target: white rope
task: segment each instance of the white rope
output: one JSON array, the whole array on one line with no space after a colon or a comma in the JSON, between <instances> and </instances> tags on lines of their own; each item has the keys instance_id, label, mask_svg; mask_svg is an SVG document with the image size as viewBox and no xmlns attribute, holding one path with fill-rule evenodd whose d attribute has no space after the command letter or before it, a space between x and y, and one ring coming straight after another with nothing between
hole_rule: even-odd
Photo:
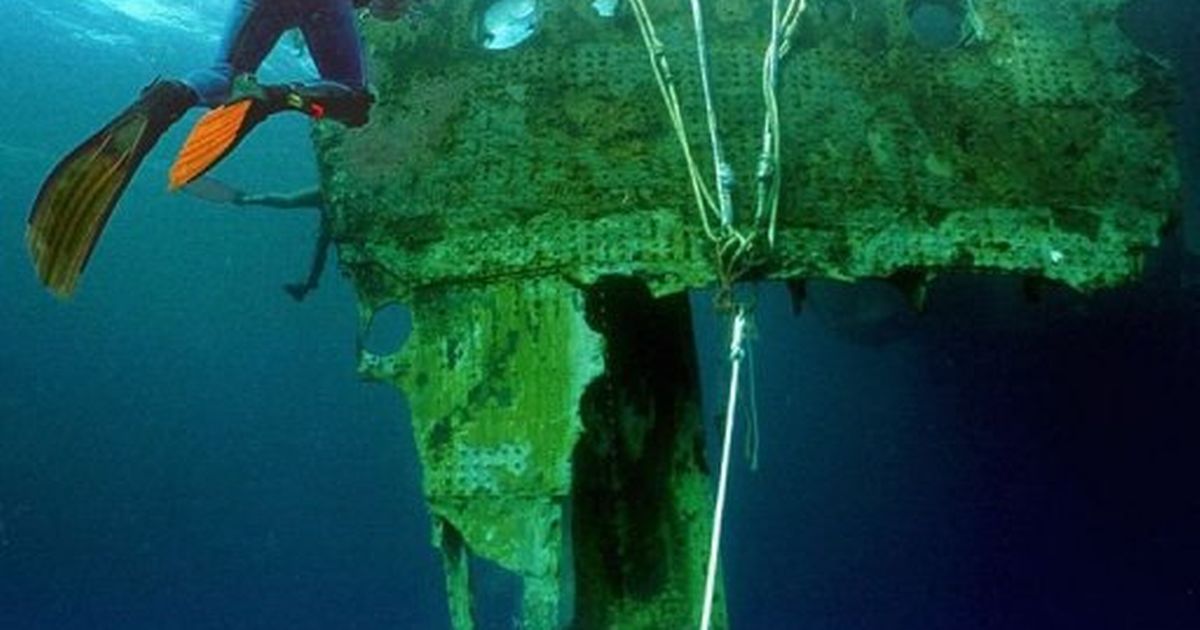
<instances>
[{"instance_id":1,"label":"white rope","mask_svg":"<svg viewBox=\"0 0 1200 630\"><path fill-rule=\"evenodd\" d=\"M762 136L762 145L757 172L758 188L756 197L757 205L755 216L756 227L760 227L768 215L773 216L778 203L779 157L779 129L780 125L777 95L778 81L777 68L780 55L779 51L782 19L780 9L780 0L772 0L770 37L764 58L763 71L764 122ZM774 246L774 226L771 224L768 234L768 244Z\"/></svg>"},{"instance_id":2,"label":"white rope","mask_svg":"<svg viewBox=\"0 0 1200 630\"><path fill-rule=\"evenodd\" d=\"M726 496L731 448L737 405L737 397L741 363L745 353L744 346L746 322L745 310L739 308L734 318L730 351L730 360L732 368L727 411L725 418L724 435L717 494L714 513L700 630L709 630L711 626L724 508Z\"/></svg>"},{"instance_id":3,"label":"white rope","mask_svg":"<svg viewBox=\"0 0 1200 630\"><path fill-rule=\"evenodd\" d=\"M721 147L717 114L712 93L707 46L700 0L691 0L691 8L693 19L700 76L709 129L715 180L721 221L724 228L733 227L733 216L732 199L730 190L734 179L732 169L725 160Z\"/></svg>"},{"instance_id":4,"label":"white rope","mask_svg":"<svg viewBox=\"0 0 1200 630\"><path fill-rule=\"evenodd\" d=\"M790 0L786 10L781 13L780 0L772 0L770 39L764 57L763 76L764 115L763 140L757 174L758 184L757 205L755 215L755 230L761 230L765 220L768 246L773 248L775 243L781 183L780 163L781 159L781 127L778 94L779 87L778 64L791 49L791 43L801 15L806 9L806 0Z\"/></svg>"},{"instance_id":5,"label":"white rope","mask_svg":"<svg viewBox=\"0 0 1200 630\"><path fill-rule=\"evenodd\" d=\"M757 405L757 399L756 382L758 373L755 365L753 335L752 330L750 343L746 345L746 358L750 375L747 381L748 388L749 408L748 427L746 435L746 457L752 472L757 472L759 467L759 455L761 439L760 426L760 418Z\"/></svg>"},{"instance_id":6,"label":"white rope","mask_svg":"<svg viewBox=\"0 0 1200 630\"><path fill-rule=\"evenodd\" d=\"M721 212L716 202L704 183L692 154L690 144L672 74L666 58L663 43L658 37L643 0L631 0L630 4L638 23L650 60L653 72L682 152L704 232L714 243L722 240L710 226L708 215L710 211L720 219Z\"/></svg>"}]
</instances>

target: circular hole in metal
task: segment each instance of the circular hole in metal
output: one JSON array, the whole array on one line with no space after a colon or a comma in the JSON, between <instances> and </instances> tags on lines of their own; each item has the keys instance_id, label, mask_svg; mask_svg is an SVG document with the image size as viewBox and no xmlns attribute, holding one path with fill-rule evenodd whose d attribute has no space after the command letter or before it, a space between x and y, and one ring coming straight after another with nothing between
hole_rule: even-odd
<instances>
[{"instance_id":1,"label":"circular hole in metal","mask_svg":"<svg viewBox=\"0 0 1200 630\"><path fill-rule=\"evenodd\" d=\"M374 312L362 337L363 349L373 354L381 356L391 355L398 351L411 332L412 328L411 314L409 310L393 302Z\"/></svg>"},{"instance_id":2,"label":"circular hole in metal","mask_svg":"<svg viewBox=\"0 0 1200 630\"><path fill-rule=\"evenodd\" d=\"M970 24L968 8L965 0L910 0L907 9L911 29L917 42L924 47L937 50L950 50L966 44L975 35Z\"/></svg>"},{"instance_id":3,"label":"circular hole in metal","mask_svg":"<svg viewBox=\"0 0 1200 630\"><path fill-rule=\"evenodd\" d=\"M537 0L495 0L479 13L478 34L480 45L487 50L506 50L514 48L530 39L537 31L540 19L540 9Z\"/></svg>"}]
</instances>

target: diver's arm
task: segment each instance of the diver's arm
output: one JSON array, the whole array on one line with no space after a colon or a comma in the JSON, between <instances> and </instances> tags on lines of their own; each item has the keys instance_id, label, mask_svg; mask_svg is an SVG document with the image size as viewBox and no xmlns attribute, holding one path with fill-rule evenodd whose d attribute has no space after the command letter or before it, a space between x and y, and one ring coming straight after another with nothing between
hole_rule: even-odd
<instances>
[{"instance_id":1,"label":"diver's arm","mask_svg":"<svg viewBox=\"0 0 1200 630\"><path fill-rule=\"evenodd\" d=\"M323 206L323 197L319 186L314 186L288 193L242 194L232 203L239 205L254 205L267 207L287 209L304 208L319 208Z\"/></svg>"},{"instance_id":2,"label":"diver's arm","mask_svg":"<svg viewBox=\"0 0 1200 630\"><path fill-rule=\"evenodd\" d=\"M328 258L328 251L332 242L332 235L327 222L321 221L320 230L307 277L304 282L284 284L284 289L295 301L302 301L309 293L317 288Z\"/></svg>"}]
</instances>

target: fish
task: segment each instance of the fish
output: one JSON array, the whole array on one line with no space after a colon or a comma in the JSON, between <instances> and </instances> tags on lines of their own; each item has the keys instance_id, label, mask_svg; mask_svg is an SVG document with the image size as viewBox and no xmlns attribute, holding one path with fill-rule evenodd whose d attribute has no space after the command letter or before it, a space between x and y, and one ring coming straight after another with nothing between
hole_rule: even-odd
<instances>
[{"instance_id":1,"label":"fish","mask_svg":"<svg viewBox=\"0 0 1200 630\"><path fill-rule=\"evenodd\" d=\"M484 48L491 50L504 50L513 48L530 38L536 31L538 24L538 5L536 0L497 0L485 10L482 20L482 41Z\"/></svg>"}]
</instances>

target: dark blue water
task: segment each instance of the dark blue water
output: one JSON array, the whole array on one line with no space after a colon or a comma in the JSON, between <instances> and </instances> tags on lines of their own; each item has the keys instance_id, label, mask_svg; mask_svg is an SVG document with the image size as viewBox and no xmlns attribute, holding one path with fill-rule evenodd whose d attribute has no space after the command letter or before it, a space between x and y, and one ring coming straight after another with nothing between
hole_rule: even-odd
<instances>
[{"instance_id":1,"label":"dark blue water","mask_svg":"<svg viewBox=\"0 0 1200 630\"><path fill-rule=\"evenodd\" d=\"M332 267L308 302L296 305L279 287L305 275L317 216L268 210L228 211L162 191L166 158L187 124L169 136L129 190L73 301L57 303L36 284L22 245L25 213L54 157L92 131L156 74L180 73L210 54L205 42L107 17L104 26L138 33L137 43L115 47L50 29L22 0L0 5L0 78L0 356L0 628L445 628L441 568L431 546L406 408L394 390L360 383L353 373L354 295ZM1152 259L1144 285L1084 299L1051 288L1039 303L1027 303L1012 280L948 281L933 287L928 314L888 345L856 344L811 305L796 317L782 286L759 287L757 381L763 440L759 472L735 464L727 528L725 575L731 616L739 628L1200 628L1200 397L1200 295L1180 284L1187 256L1177 237ZM288 190L315 180L303 121L280 119L261 128L221 170L221 177L251 190ZM1187 50L1199 31L1195 3L1145 2L1131 29L1159 53L1179 60L1186 99L1178 118L1184 163L1195 174L1200 80ZM709 409L723 406L724 325L698 295L696 321ZM1191 231L1197 226L1194 175L1187 180ZM46 0L39 6L79 12L86 2Z\"/></svg>"},{"instance_id":2,"label":"dark blue water","mask_svg":"<svg viewBox=\"0 0 1200 630\"><path fill-rule=\"evenodd\" d=\"M167 31L125 50L25 27L33 16L6 0L0 8L2 84L0 142L25 151L0 167L0 353L0 628L228 628L441 627L446 623L439 567L430 540L404 403L392 389L361 384L354 375L356 316L353 292L331 265L318 292L296 305L280 287L306 275L318 221L314 213L262 210L230 211L165 191L165 164L188 124L167 136L125 195L73 301L58 303L37 286L23 247L24 216L52 160L125 105L141 86L159 73L177 73L212 54L210 42L193 43ZM250 190L290 190L316 181L305 122L284 117L259 130L221 170L221 176Z\"/></svg>"}]
</instances>

